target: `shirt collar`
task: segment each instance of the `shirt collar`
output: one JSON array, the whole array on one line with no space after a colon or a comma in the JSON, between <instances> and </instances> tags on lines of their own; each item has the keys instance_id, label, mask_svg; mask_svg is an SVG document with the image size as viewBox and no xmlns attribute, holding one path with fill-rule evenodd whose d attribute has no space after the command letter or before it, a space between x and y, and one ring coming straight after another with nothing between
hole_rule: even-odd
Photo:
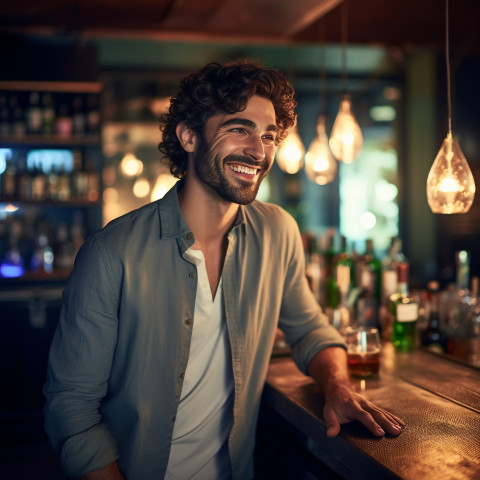
<instances>
[{"instance_id":1,"label":"shirt collar","mask_svg":"<svg viewBox=\"0 0 480 480\"><path fill-rule=\"evenodd\" d=\"M170 189L162 199L158 201L160 229L160 238L164 239L171 238L176 238L188 234L190 229L185 220L179 204L178 195L179 188L182 188L183 183L181 179ZM246 223L245 210L245 206L240 205L236 218L232 227L233 230Z\"/></svg>"}]
</instances>

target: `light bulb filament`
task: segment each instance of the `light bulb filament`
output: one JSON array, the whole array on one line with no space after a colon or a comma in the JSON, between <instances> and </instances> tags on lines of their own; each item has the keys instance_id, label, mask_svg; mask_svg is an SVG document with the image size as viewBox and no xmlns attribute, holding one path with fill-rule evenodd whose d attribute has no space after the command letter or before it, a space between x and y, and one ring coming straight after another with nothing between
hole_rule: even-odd
<instances>
[{"instance_id":1,"label":"light bulb filament","mask_svg":"<svg viewBox=\"0 0 480 480\"><path fill-rule=\"evenodd\" d=\"M457 181L453 178L449 176L445 176L441 181L438 188L440 192L457 192L461 191L461 188Z\"/></svg>"}]
</instances>

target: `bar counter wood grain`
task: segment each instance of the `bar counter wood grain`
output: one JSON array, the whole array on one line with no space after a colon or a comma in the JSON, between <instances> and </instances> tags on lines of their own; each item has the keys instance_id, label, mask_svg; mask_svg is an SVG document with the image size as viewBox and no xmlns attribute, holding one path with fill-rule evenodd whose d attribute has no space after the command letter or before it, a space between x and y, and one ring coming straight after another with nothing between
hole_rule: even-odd
<instances>
[{"instance_id":1,"label":"bar counter wood grain","mask_svg":"<svg viewBox=\"0 0 480 480\"><path fill-rule=\"evenodd\" d=\"M300 478L391 479L480 480L480 370L422 350L411 353L396 353L389 342L383 348L380 375L376 378L352 381L356 388L376 404L395 413L406 421L406 427L398 437L375 438L361 425L355 422L343 426L339 437L328 439L322 415L323 397L318 387L311 378L303 375L288 356L273 358L268 373L264 391L259 426L257 454L257 478L264 478ZM274 471L264 466L267 462L275 465Z\"/></svg>"}]
</instances>

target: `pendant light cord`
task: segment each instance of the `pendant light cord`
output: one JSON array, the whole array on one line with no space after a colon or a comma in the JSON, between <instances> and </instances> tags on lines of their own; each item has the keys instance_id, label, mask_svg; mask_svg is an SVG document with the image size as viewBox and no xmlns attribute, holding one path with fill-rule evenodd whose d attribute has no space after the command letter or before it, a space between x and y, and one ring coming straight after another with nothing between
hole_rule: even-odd
<instances>
[{"instance_id":1,"label":"pendant light cord","mask_svg":"<svg viewBox=\"0 0 480 480\"><path fill-rule=\"evenodd\" d=\"M319 104L320 106L319 111L321 115L326 115L326 108L327 86L326 63L325 47L326 39L326 35L325 20L321 19L319 27L319 41L320 45L319 54L319 73L320 71L319 80Z\"/></svg>"},{"instance_id":2,"label":"pendant light cord","mask_svg":"<svg viewBox=\"0 0 480 480\"><path fill-rule=\"evenodd\" d=\"M446 22L446 61L447 83L447 95L448 117L448 132L451 136L452 132L452 120L451 95L450 72L449 47L449 0L446 0L446 16L445 14Z\"/></svg>"},{"instance_id":3,"label":"pendant light cord","mask_svg":"<svg viewBox=\"0 0 480 480\"><path fill-rule=\"evenodd\" d=\"M346 51L347 41L348 19L347 4L347 0L343 0L342 5L342 23L341 27L342 45L342 80L344 92L345 94L347 91L347 61L346 57L347 53Z\"/></svg>"}]
</instances>

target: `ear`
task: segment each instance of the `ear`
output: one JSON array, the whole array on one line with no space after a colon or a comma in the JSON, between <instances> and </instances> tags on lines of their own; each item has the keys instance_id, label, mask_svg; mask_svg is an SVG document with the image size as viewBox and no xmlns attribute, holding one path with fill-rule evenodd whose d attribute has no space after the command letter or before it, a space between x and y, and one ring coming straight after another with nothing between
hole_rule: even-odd
<instances>
[{"instance_id":1,"label":"ear","mask_svg":"<svg viewBox=\"0 0 480 480\"><path fill-rule=\"evenodd\" d=\"M184 122L180 122L176 128L176 134L179 141L183 149L187 152L194 152L196 147L196 141L197 137L194 131L187 126Z\"/></svg>"}]
</instances>

